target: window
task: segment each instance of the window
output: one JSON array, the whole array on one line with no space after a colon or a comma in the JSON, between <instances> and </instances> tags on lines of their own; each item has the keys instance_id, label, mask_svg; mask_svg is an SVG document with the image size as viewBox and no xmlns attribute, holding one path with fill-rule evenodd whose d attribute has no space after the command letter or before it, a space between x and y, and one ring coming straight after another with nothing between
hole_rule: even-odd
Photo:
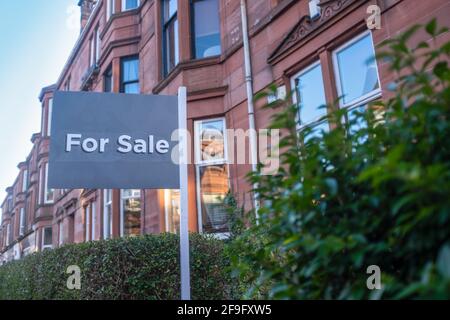
<instances>
[{"instance_id":1,"label":"window","mask_svg":"<svg viewBox=\"0 0 450 320\"><path fill-rule=\"evenodd\" d=\"M179 235L180 227L180 190L165 190L165 218L166 232L174 233Z\"/></svg>"},{"instance_id":2,"label":"window","mask_svg":"<svg viewBox=\"0 0 450 320\"><path fill-rule=\"evenodd\" d=\"M12 225L8 224L6 230L6 246L7 246L12 242L11 239L11 226Z\"/></svg>"},{"instance_id":3,"label":"window","mask_svg":"<svg viewBox=\"0 0 450 320\"><path fill-rule=\"evenodd\" d=\"M20 210L20 214L19 231L19 235L22 236L25 234L26 225L26 221L25 208L22 207Z\"/></svg>"},{"instance_id":4,"label":"window","mask_svg":"<svg viewBox=\"0 0 450 320\"><path fill-rule=\"evenodd\" d=\"M133 57L122 58L121 63L121 92L123 93L136 94L140 94L139 77L139 60L137 56L131 56Z\"/></svg>"},{"instance_id":5,"label":"window","mask_svg":"<svg viewBox=\"0 0 450 320\"><path fill-rule=\"evenodd\" d=\"M316 18L320 16L320 11L321 9L319 5L319 0L310 0L309 3L309 12L310 18Z\"/></svg>"},{"instance_id":6,"label":"window","mask_svg":"<svg viewBox=\"0 0 450 320\"><path fill-rule=\"evenodd\" d=\"M140 1L138 0L122 0L122 11L125 11L134 9L139 7Z\"/></svg>"},{"instance_id":7,"label":"window","mask_svg":"<svg viewBox=\"0 0 450 320\"><path fill-rule=\"evenodd\" d=\"M219 0L194 0L192 3L192 8L194 20L193 21L193 39L194 59L202 58L219 55L221 54L221 37L220 30L219 7Z\"/></svg>"},{"instance_id":8,"label":"window","mask_svg":"<svg viewBox=\"0 0 450 320\"><path fill-rule=\"evenodd\" d=\"M113 79L112 66L109 66L104 75L104 92L113 92Z\"/></svg>"},{"instance_id":9,"label":"window","mask_svg":"<svg viewBox=\"0 0 450 320\"><path fill-rule=\"evenodd\" d=\"M38 204L42 204L43 196L43 192L45 184L44 177L44 170L43 166L40 166L39 169L39 189Z\"/></svg>"},{"instance_id":10,"label":"window","mask_svg":"<svg viewBox=\"0 0 450 320\"><path fill-rule=\"evenodd\" d=\"M58 224L58 246L62 246L64 243L64 225L62 219Z\"/></svg>"},{"instance_id":11,"label":"window","mask_svg":"<svg viewBox=\"0 0 450 320\"><path fill-rule=\"evenodd\" d=\"M95 54L96 50L95 45L95 37L93 36L92 35L89 41L90 45L89 44L90 49L89 62L89 66L91 66L91 67L95 65Z\"/></svg>"},{"instance_id":12,"label":"window","mask_svg":"<svg viewBox=\"0 0 450 320\"><path fill-rule=\"evenodd\" d=\"M223 200L229 191L228 168L226 161L226 146L225 123L225 119L215 119L209 120L195 122L196 167L197 183L197 202L199 210L199 226L200 232L211 233L225 233L229 232L228 219L227 211L223 204Z\"/></svg>"},{"instance_id":13,"label":"window","mask_svg":"<svg viewBox=\"0 0 450 320\"><path fill-rule=\"evenodd\" d=\"M95 201L91 203L91 240L96 240L96 233L97 215L96 207L96 203Z\"/></svg>"},{"instance_id":14,"label":"window","mask_svg":"<svg viewBox=\"0 0 450 320\"><path fill-rule=\"evenodd\" d=\"M166 75L178 64L179 60L179 40L178 29L177 6L177 0L162 0L163 34L163 65L164 75Z\"/></svg>"},{"instance_id":15,"label":"window","mask_svg":"<svg viewBox=\"0 0 450 320\"><path fill-rule=\"evenodd\" d=\"M91 240L91 208L90 203L88 206L84 207L85 233L85 241L87 242Z\"/></svg>"},{"instance_id":16,"label":"window","mask_svg":"<svg viewBox=\"0 0 450 320\"><path fill-rule=\"evenodd\" d=\"M47 121L47 136L50 136L51 134L51 128L52 114L53 102L53 98L51 98L48 100L48 104Z\"/></svg>"},{"instance_id":17,"label":"window","mask_svg":"<svg viewBox=\"0 0 450 320\"><path fill-rule=\"evenodd\" d=\"M112 190L110 189L106 189L108 190L104 190L103 217L103 239L107 239L111 238L112 234Z\"/></svg>"},{"instance_id":18,"label":"window","mask_svg":"<svg viewBox=\"0 0 450 320\"><path fill-rule=\"evenodd\" d=\"M380 87L376 62L375 60L370 61L375 55L371 33L366 32L335 51L333 55L338 94L341 98L340 105L344 108L359 105L372 99L376 96L380 94Z\"/></svg>"},{"instance_id":19,"label":"window","mask_svg":"<svg viewBox=\"0 0 450 320\"><path fill-rule=\"evenodd\" d=\"M42 251L47 250L45 249L50 249L53 247L52 244L52 227L46 227L43 229L42 238ZM61 228L59 228L59 232L61 233ZM61 236L60 237L61 239Z\"/></svg>"},{"instance_id":20,"label":"window","mask_svg":"<svg viewBox=\"0 0 450 320\"><path fill-rule=\"evenodd\" d=\"M107 8L106 9L107 19L108 21L115 12L115 0L107 0L106 4Z\"/></svg>"},{"instance_id":21,"label":"window","mask_svg":"<svg viewBox=\"0 0 450 320\"><path fill-rule=\"evenodd\" d=\"M28 187L28 170L24 170L22 176L22 192L26 192Z\"/></svg>"},{"instance_id":22,"label":"window","mask_svg":"<svg viewBox=\"0 0 450 320\"><path fill-rule=\"evenodd\" d=\"M46 163L45 166L45 197L44 202L47 203L53 203L54 197L54 189L48 188L48 163Z\"/></svg>"},{"instance_id":23,"label":"window","mask_svg":"<svg viewBox=\"0 0 450 320\"><path fill-rule=\"evenodd\" d=\"M66 91L70 91L71 77L72 76L69 76L65 84L64 89Z\"/></svg>"},{"instance_id":24,"label":"window","mask_svg":"<svg viewBox=\"0 0 450 320\"><path fill-rule=\"evenodd\" d=\"M134 189L122 189L121 192L121 207L120 216L121 226L120 230L121 236L131 236L140 234L141 220L141 194L140 190Z\"/></svg>"},{"instance_id":25,"label":"window","mask_svg":"<svg viewBox=\"0 0 450 320\"><path fill-rule=\"evenodd\" d=\"M97 65L100 59L101 40L100 37L99 26L97 26L95 30L95 62Z\"/></svg>"},{"instance_id":26,"label":"window","mask_svg":"<svg viewBox=\"0 0 450 320\"><path fill-rule=\"evenodd\" d=\"M296 89L296 93L293 97L295 103L298 103L299 107L299 130L307 126L314 126L316 132L328 131L328 125L326 121L321 121L321 119L327 115L326 102L321 65L319 61L306 68L292 78L292 86Z\"/></svg>"}]
</instances>

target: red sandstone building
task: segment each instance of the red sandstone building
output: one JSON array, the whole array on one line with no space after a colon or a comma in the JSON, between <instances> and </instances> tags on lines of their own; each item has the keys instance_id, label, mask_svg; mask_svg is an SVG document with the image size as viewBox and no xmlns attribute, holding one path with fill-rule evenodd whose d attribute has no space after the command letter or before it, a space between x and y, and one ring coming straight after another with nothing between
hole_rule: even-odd
<instances>
[{"instance_id":1,"label":"red sandstone building","mask_svg":"<svg viewBox=\"0 0 450 320\"><path fill-rule=\"evenodd\" d=\"M243 30L240 0L79 0L82 12L80 36L55 85L43 88L39 96L42 106L41 132L32 135L33 148L26 160L18 165L19 173L1 206L3 214L0 230L0 262L19 258L30 253L71 243L148 233L177 232L179 225L179 195L177 190L52 190L47 187L48 158L53 94L55 90L153 94L176 94L179 86L186 86L188 91L188 128L191 132L193 153L199 154L210 129L249 128L248 99L245 80L252 80L252 93L256 93L276 83L280 95L295 89L294 102L301 101L300 126L316 125L327 130L328 124L319 120L328 111L316 107L340 99L339 108L348 108L350 117L353 110L363 108L371 101L387 95L386 86L393 78L384 62L366 63L376 45L417 23L426 23L435 16L441 25L449 25L450 1L443 0L246 0L252 78L246 77L244 65ZM228 232L227 217L220 200L230 190L246 208L252 207L251 187L245 178L252 166L234 164L228 159L224 139L218 147L220 156L211 161L197 158L195 164L189 166L189 227L191 231L223 235ZM381 29L367 30L367 7L373 4L381 7ZM270 120L271 112L255 105L255 128L266 128ZM449 41L449 33L439 37L438 42ZM423 33L413 41L428 40Z\"/></svg>"}]
</instances>

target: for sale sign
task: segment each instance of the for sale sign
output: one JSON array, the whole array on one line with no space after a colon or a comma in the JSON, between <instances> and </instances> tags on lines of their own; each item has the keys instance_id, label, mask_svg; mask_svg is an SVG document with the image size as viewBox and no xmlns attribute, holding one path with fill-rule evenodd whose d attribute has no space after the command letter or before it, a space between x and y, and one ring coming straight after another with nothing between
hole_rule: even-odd
<instances>
[{"instance_id":1,"label":"for sale sign","mask_svg":"<svg viewBox=\"0 0 450 320\"><path fill-rule=\"evenodd\" d=\"M139 95L81 92L61 92L55 92L51 121L51 128L48 183L51 188L70 189L83 188L104 189L109 188L160 189L179 189L179 167L172 154L178 143L176 134L178 127L178 96Z\"/></svg>"}]
</instances>

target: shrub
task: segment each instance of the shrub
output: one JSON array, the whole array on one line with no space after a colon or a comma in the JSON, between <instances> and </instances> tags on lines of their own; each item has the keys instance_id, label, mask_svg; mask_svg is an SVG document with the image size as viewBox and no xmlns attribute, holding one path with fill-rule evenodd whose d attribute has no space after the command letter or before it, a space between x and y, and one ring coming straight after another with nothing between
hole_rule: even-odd
<instances>
[{"instance_id":1,"label":"shrub","mask_svg":"<svg viewBox=\"0 0 450 320\"><path fill-rule=\"evenodd\" d=\"M251 183L257 183L261 202L259 221L235 240L232 246L242 254L232 257L235 272L247 285L246 297L262 297L287 299L450 298L450 143L450 70L448 66L450 55L450 43L445 43L439 48L431 48L430 43L422 42L417 47L409 48L408 41L419 27L415 27L398 37L385 42L380 58L390 61L391 71L399 76L392 86L394 97L385 102L378 102L363 113L357 113L353 120L342 123L346 110L336 111L327 119L338 127L317 137L313 127L298 133L296 129L297 106L284 102L285 109L275 115L272 127L286 129L279 146L285 150L281 156L282 167L276 176L264 176L257 172L250 176ZM382 290L367 290L366 281L369 276L366 271L369 265L378 265L381 270ZM439 29L434 20L424 28L433 39L448 29ZM351 131L358 124L359 130Z\"/></svg>"},{"instance_id":2,"label":"shrub","mask_svg":"<svg viewBox=\"0 0 450 320\"><path fill-rule=\"evenodd\" d=\"M14 261L0 267L0 299L167 299L180 299L179 244L179 237L171 234L163 234L66 245L60 248L30 255L18 261ZM224 244L220 241L197 234L190 234L191 250L191 282L193 299L229 299L231 291L230 278L227 273L228 259L224 253ZM78 265L81 270L81 290L69 290L66 285L69 275L66 271L69 265Z\"/></svg>"}]
</instances>

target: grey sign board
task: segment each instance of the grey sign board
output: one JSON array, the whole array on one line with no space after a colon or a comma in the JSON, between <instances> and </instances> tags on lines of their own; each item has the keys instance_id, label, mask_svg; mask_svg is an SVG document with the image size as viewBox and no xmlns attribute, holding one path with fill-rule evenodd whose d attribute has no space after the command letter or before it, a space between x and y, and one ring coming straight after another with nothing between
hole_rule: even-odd
<instances>
[{"instance_id":1,"label":"grey sign board","mask_svg":"<svg viewBox=\"0 0 450 320\"><path fill-rule=\"evenodd\" d=\"M172 150L179 142L171 140L173 132L178 129L178 101L176 96L138 95L82 92L69 92L57 91L54 96L52 115L49 160L48 184L49 188L68 189L88 188L99 189L126 188L145 189L179 189L179 166L172 161Z\"/></svg>"}]
</instances>

